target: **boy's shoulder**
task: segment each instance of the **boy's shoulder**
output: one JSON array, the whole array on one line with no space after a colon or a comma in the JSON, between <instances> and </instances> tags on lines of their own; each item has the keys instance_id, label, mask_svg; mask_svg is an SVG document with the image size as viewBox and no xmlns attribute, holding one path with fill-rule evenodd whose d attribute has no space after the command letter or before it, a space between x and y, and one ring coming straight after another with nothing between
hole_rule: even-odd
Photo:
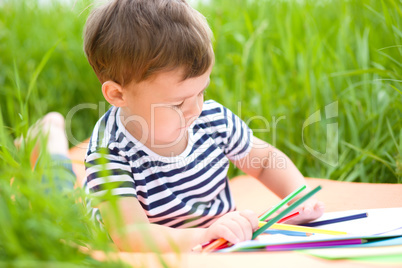
<instances>
[{"instance_id":1,"label":"boy's shoulder","mask_svg":"<svg viewBox=\"0 0 402 268\"><path fill-rule=\"evenodd\" d=\"M119 110L118 107L112 106L96 123L92 133L89 145L87 154L97 152L102 149L108 149L112 150L118 142L122 137L120 134L120 129L118 119Z\"/></svg>"},{"instance_id":2,"label":"boy's shoulder","mask_svg":"<svg viewBox=\"0 0 402 268\"><path fill-rule=\"evenodd\" d=\"M226 128L231 122L233 114L232 111L218 102L214 100L208 100L204 102L204 103L202 111L200 115L197 119L196 121L198 124L207 123L208 127L219 127L221 128L223 124Z\"/></svg>"}]
</instances>

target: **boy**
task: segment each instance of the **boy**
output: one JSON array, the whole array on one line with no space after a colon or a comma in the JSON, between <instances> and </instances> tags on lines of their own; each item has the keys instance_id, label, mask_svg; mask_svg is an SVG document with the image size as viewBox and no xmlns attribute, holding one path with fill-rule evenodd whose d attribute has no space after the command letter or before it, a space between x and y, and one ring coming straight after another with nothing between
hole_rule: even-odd
<instances>
[{"instance_id":1,"label":"boy","mask_svg":"<svg viewBox=\"0 0 402 268\"><path fill-rule=\"evenodd\" d=\"M222 105L212 100L204 102L203 95L209 83L209 78L214 62L214 56L211 44L211 32L205 18L182 0L115 0L95 9L88 18L84 36L84 47L88 60L102 84L102 91L105 98L112 106L96 125L92 135L86 159L87 167L87 187L95 196L102 197L112 187L111 194L118 196L117 205L121 212L123 222L116 222L110 201L103 201L97 205L104 224L114 242L121 250L134 251L152 250L151 241L162 251L169 251L176 246L183 250L189 250L196 245L222 237L233 244L251 238L253 231L258 228L257 215L251 211L236 211L228 186L227 174L229 159L244 172L257 178L280 197L284 197L306 182L294 165L283 153L253 136L251 131L243 121ZM324 209L323 204L311 199L301 210L298 222L315 219L322 215ZM281 169L264 165L272 156L284 159L287 167ZM99 172L105 167L109 170L109 175ZM109 162L102 166L102 156Z\"/></svg>"}]
</instances>

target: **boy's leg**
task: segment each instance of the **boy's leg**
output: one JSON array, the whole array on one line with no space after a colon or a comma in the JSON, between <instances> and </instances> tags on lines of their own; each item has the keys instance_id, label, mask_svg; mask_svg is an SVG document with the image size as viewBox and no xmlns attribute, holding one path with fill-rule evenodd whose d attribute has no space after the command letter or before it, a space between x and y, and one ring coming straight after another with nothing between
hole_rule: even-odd
<instances>
[{"instance_id":1,"label":"boy's leg","mask_svg":"<svg viewBox=\"0 0 402 268\"><path fill-rule=\"evenodd\" d=\"M85 171L85 162L84 160L88 149L89 143L89 138L81 143L74 146L74 147L70 148L69 153L68 155L71 160L73 168L73 170L76 176L76 187L82 187L85 181L86 172Z\"/></svg>"},{"instance_id":2,"label":"boy's leg","mask_svg":"<svg viewBox=\"0 0 402 268\"><path fill-rule=\"evenodd\" d=\"M58 190L65 191L70 191L74 189L74 185L76 180L75 174L73 170L71 160L65 155L55 154L51 154L51 162L49 167L51 170L51 174L55 174L54 175L53 179L55 183ZM44 178L45 183L47 178Z\"/></svg>"},{"instance_id":3,"label":"boy's leg","mask_svg":"<svg viewBox=\"0 0 402 268\"><path fill-rule=\"evenodd\" d=\"M76 177L73 171L71 161L68 155L68 141L65 132L65 121L63 116L55 111L47 114L28 130L28 139L33 139L38 138L39 134L47 137L46 151L51 155L51 162L48 167L52 171L51 174L55 174L53 180L59 190L72 190L76 179ZM31 156L31 165L35 166L40 155L39 148L41 147L38 141ZM21 139L15 142L17 147L21 143ZM49 178L44 178L45 182Z\"/></svg>"},{"instance_id":4,"label":"boy's leg","mask_svg":"<svg viewBox=\"0 0 402 268\"><path fill-rule=\"evenodd\" d=\"M73 171L71 161L68 156L68 141L65 132L65 121L64 117L60 114L55 112L51 112L44 116L40 123L42 131L48 137L46 146L47 150L51 157L50 167L53 172L51 173L55 174L54 181L59 190L71 190L74 188L74 184L76 177Z\"/></svg>"}]
</instances>

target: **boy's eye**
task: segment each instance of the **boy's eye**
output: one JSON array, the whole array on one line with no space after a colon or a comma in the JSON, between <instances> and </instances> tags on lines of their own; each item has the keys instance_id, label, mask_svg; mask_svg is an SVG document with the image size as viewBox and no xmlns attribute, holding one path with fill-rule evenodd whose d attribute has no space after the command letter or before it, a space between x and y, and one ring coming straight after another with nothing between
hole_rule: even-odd
<instances>
[{"instance_id":1,"label":"boy's eye","mask_svg":"<svg viewBox=\"0 0 402 268\"><path fill-rule=\"evenodd\" d=\"M199 96L207 94L206 93L206 89L205 89L198 94Z\"/></svg>"},{"instance_id":2,"label":"boy's eye","mask_svg":"<svg viewBox=\"0 0 402 268\"><path fill-rule=\"evenodd\" d=\"M174 108L177 109L181 108L183 106L184 102L183 100L183 102L177 105L173 105ZM204 90L197 95L200 96L205 95L206 91L206 89Z\"/></svg>"}]
</instances>

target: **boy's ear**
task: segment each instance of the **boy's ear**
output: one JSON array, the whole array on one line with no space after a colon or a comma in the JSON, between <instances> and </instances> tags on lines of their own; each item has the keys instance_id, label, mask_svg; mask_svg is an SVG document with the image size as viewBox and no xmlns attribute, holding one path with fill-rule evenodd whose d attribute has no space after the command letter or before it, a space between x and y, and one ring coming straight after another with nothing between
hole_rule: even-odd
<instances>
[{"instance_id":1,"label":"boy's ear","mask_svg":"<svg viewBox=\"0 0 402 268\"><path fill-rule=\"evenodd\" d=\"M106 101L113 105L113 106L120 107L125 106L125 103L123 95L123 89L120 84L117 83L112 81L107 81L102 84L102 92Z\"/></svg>"}]
</instances>

